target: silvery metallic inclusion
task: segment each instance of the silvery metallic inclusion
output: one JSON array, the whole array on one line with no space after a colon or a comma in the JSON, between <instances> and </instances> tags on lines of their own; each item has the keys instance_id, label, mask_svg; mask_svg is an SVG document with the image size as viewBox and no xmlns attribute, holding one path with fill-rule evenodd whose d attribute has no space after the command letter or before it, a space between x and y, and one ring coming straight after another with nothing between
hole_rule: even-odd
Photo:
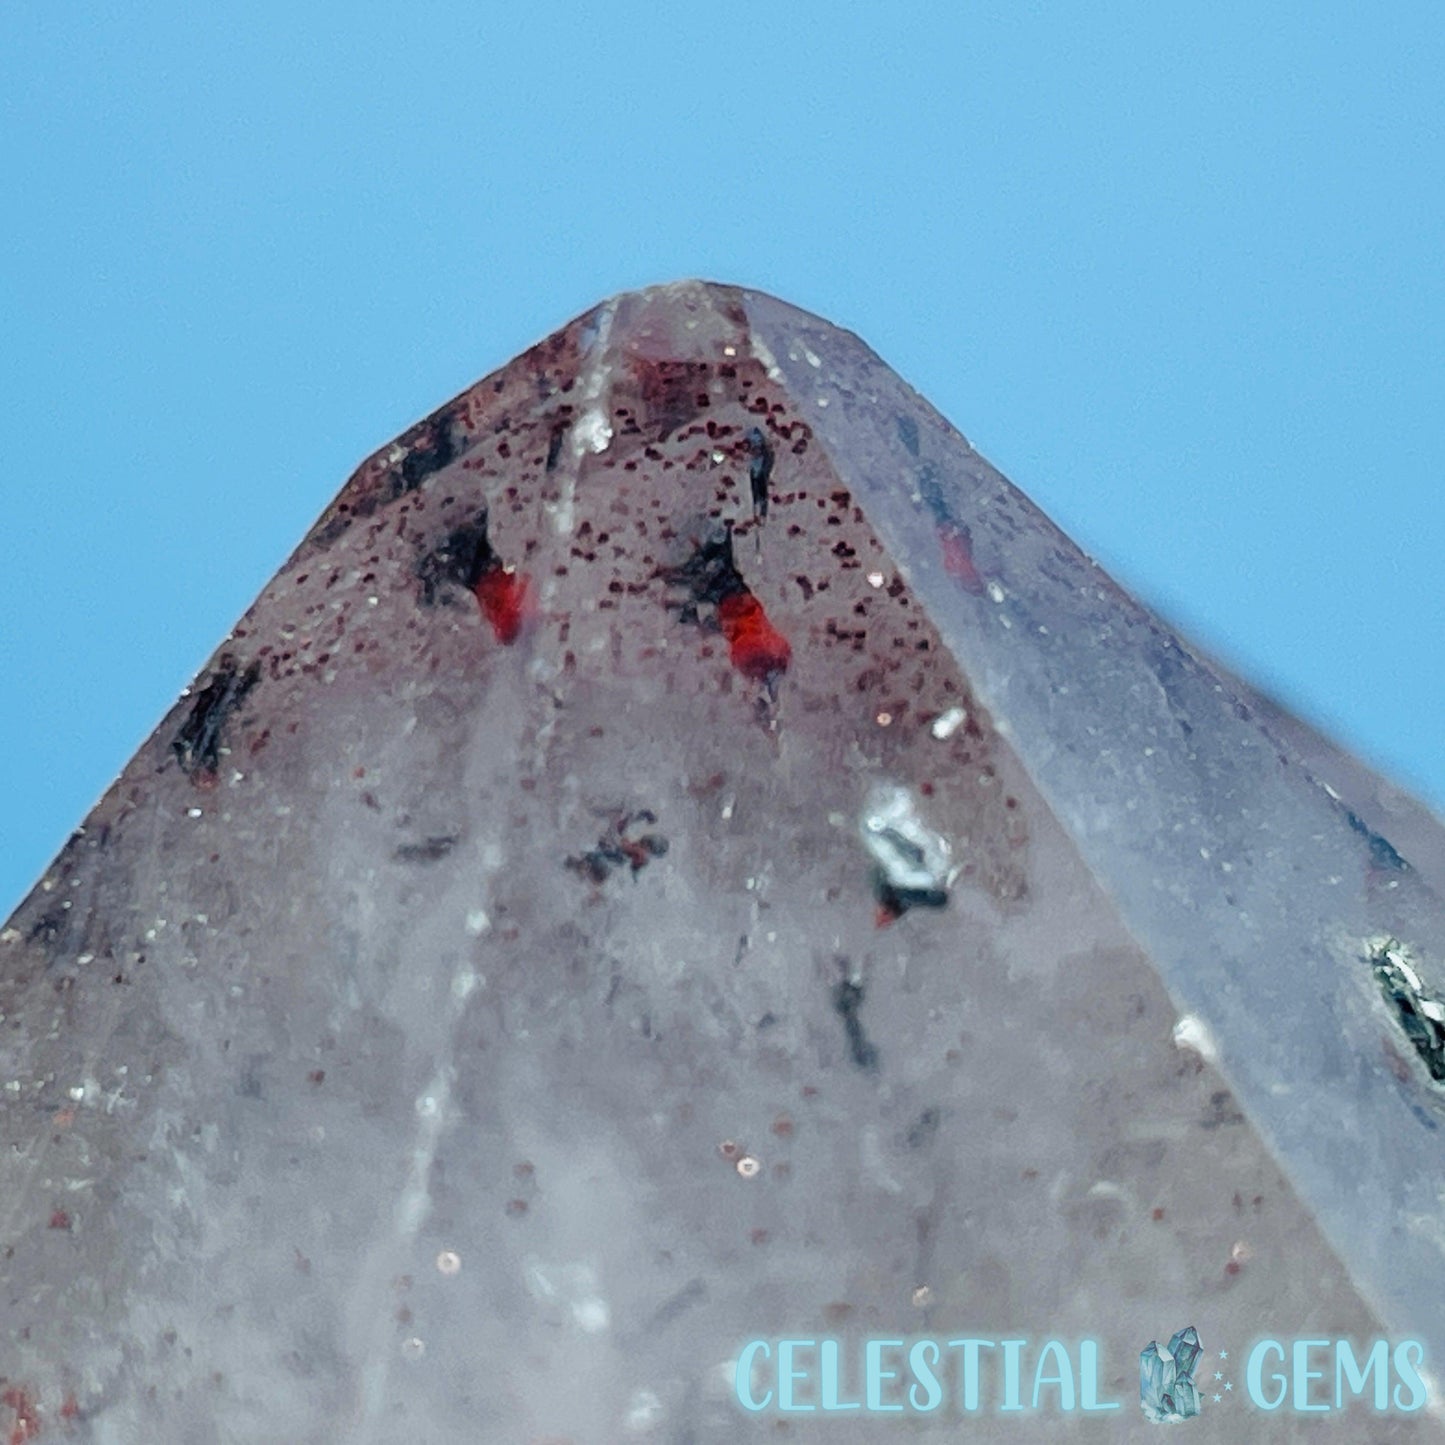
<instances>
[{"instance_id":1,"label":"silvery metallic inclusion","mask_svg":"<svg viewBox=\"0 0 1445 1445\"><path fill-rule=\"evenodd\" d=\"M912 896L940 906L946 900L947 886L953 875L949 841L927 827L919 816L915 801L906 787L882 783L871 790L865 802L860 831L865 847L876 863L885 888L901 896Z\"/></svg>"},{"instance_id":2,"label":"silvery metallic inclusion","mask_svg":"<svg viewBox=\"0 0 1445 1445\"><path fill-rule=\"evenodd\" d=\"M1445 1228L1441 1222L1442 829L1425 810L1198 652L1107 577L854 336L758 292L690 282L614 297L454 398L362 464L0 931L0 1440L726 1443L759 1436L870 1445L896 1425L912 1440L1114 1439L1133 1409L1140 1341L1182 1312L1237 1362L1262 1338L1416 1339L1445 1360ZM734 1382L748 1341L833 1340L856 1361L870 1338L1089 1341L1102 1411L1020 1423L989 1370L972 1414L743 1413ZM1235 1390L1190 1425L1221 1440L1313 1439L1314 1415L1246 1413ZM1339 1421L1347 1436L1389 1443L1440 1438L1434 1410Z\"/></svg>"},{"instance_id":3,"label":"silvery metallic inclusion","mask_svg":"<svg viewBox=\"0 0 1445 1445\"><path fill-rule=\"evenodd\" d=\"M1409 948L1396 938L1383 938L1370 941L1369 958L1383 996L1391 1004L1403 1030L1437 1082L1445 1082L1445 998L1425 986L1411 958Z\"/></svg>"}]
</instances>

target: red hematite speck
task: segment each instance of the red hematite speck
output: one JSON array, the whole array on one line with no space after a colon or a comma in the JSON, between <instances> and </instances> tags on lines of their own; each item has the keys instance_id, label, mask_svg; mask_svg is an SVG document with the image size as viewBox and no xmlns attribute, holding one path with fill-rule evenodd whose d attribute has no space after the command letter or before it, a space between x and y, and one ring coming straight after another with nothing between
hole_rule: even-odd
<instances>
[{"instance_id":1,"label":"red hematite speck","mask_svg":"<svg viewBox=\"0 0 1445 1445\"><path fill-rule=\"evenodd\" d=\"M943 565L947 573L969 592L978 595L983 593L985 586L973 559L971 536L967 527L949 524L939 526L938 535Z\"/></svg>"},{"instance_id":2,"label":"red hematite speck","mask_svg":"<svg viewBox=\"0 0 1445 1445\"><path fill-rule=\"evenodd\" d=\"M0 1403L8 1407L15 1413L8 1438L8 1445L24 1445L38 1436L41 1428L40 1415L35 1401L25 1389L12 1385L0 1392Z\"/></svg>"},{"instance_id":3,"label":"red hematite speck","mask_svg":"<svg viewBox=\"0 0 1445 1445\"><path fill-rule=\"evenodd\" d=\"M761 603L751 593L737 593L722 599L717 606L719 625L728 644L731 663L746 677L757 682L770 682L786 671L791 659L791 649L787 640L770 622Z\"/></svg>"},{"instance_id":4,"label":"red hematite speck","mask_svg":"<svg viewBox=\"0 0 1445 1445\"><path fill-rule=\"evenodd\" d=\"M516 642L533 610L530 581L526 576L502 567L494 567L483 574L473 588L484 617L491 627L495 639L506 646Z\"/></svg>"}]
</instances>

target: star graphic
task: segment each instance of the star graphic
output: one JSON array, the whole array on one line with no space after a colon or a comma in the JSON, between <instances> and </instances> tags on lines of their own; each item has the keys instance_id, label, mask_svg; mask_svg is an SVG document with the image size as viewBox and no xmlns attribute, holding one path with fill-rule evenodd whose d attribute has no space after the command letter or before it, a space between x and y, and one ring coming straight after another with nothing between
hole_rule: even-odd
<instances>
[{"instance_id":1,"label":"star graphic","mask_svg":"<svg viewBox=\"0 0 1445 1445\"><path fill-rule=\"evenodd\" d=\"M1224 1387L1224 1391L1232 1391L1232 1382L1225 1382Z\"/></svg>"},{"instance_id":2,"label":"star graphic","mask_svg":"<svg viewBox=\"0 0 1445 1445\"><path fill-rule=\"evenodd\" d=\"M1215 1371L1214 1374L1214 1380L1223 1380L1222 1372Z\"/></svg>"},{"instance_id":3,"label":"star graphic","mask_svg":"<svg viewBox=\"0 0 1445 1445\"><path fill-rule=\"evenodd\" d=\"M1213 1401L1217 1403L1222 1402L1222 1396L1217 1393L1213 1395Z\"/></svg>"},{"instance_id":4,"label":"star graphic","mask_svg":"<svg viewBox=\"0 0 1445 1445\"><path fill-rule=\"evenodd\" d=\"M1222 1350L1219 1353L1219 1360L1228 1360L1228 1351Z\"/></svg>"}]
</instances>

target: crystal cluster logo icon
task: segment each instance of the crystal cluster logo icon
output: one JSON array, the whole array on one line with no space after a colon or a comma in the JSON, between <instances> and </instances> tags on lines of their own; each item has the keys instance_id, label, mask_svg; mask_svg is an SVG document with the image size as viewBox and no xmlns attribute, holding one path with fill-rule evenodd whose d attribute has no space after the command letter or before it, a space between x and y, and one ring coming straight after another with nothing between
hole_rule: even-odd
<instances>
[{"instance_id":1,"label":"crystal cluster logo icon","mask_svg":"<svg viewBox=\"0 0 1445 1445\"><path fill-rule=\"evenodd\" d=\"M1140 1355L1140 1406L1147 1419L1156 1423L1175 1423L1198 1416L1201 1409L1201 1398L1191 1374L1203 1351L1197 1330L1190 1326L1176 1332L1162 1351L1152 1339Z\"/></svg>"}]
</instances>

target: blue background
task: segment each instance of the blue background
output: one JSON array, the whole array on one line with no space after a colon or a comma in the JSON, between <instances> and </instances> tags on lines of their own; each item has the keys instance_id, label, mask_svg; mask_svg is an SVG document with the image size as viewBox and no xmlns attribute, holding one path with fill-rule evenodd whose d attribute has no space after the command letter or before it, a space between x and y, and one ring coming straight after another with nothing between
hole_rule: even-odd
<instances>
[{"instance_id":1,"label":"blue background","mask_svg":"<svg viewBox=\"0 0 1445 1445\"><path fill-rule=\"evenodd\" d=\"M0 237L5 566L0 571L0 916L27 887L365 453L609 292L693 274L761 287L856 330L1109 569L1193 636L1438 804L1445 798L1442 550L1445 13L1436 5L1249 4L734 4L256 3L246 6L10 2L0 14L0 174L8 206Z\"/></svg>"}]
</instances>

